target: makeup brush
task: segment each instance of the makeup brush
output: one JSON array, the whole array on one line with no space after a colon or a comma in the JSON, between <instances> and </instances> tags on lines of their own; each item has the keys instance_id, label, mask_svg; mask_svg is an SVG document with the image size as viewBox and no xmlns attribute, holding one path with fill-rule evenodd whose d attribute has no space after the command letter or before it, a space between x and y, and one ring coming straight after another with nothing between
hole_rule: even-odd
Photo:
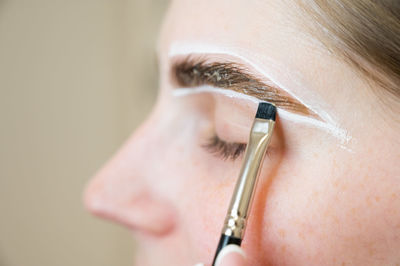
<instances>
[{"instance_id":1,"label":"makeup brush","mask_svg":"<svg viewBox=\"0 0 400 266\"><path fill-rule=\"evenodd\" d=\"M276 107L272 104L265 102L260 102L257 111L250 133L249 141L246 147L244 158L240 172L225 220L222 232L213 262L213 266L216 264L216 260L219 253L225 246L232 244L240 246L243 239L247 221L249 215L254 194L262 162L266 153L272 134L275 122L276 114Z\"/></svg>"}]
</instances>

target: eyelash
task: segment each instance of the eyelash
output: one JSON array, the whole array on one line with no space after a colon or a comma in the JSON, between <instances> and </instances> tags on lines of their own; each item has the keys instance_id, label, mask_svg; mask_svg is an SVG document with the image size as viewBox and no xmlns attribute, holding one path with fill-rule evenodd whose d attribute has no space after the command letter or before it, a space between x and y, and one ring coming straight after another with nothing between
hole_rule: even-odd
<instances>
[{"instance_id":1,"label":"eyelash","mask_svg":"<svg viewBox=\"0 0 400 266\"><path fill-rule=\"evenodd\" d=\"M217 135L213 135L213 136L209 138L205 144L203 146L207 151L223 159L224 160L230 160L234 161L235 160L243 154L246 148L247 144L243 143L241 143L227 142L220 139Z\"/></svg>"}]
</instances>

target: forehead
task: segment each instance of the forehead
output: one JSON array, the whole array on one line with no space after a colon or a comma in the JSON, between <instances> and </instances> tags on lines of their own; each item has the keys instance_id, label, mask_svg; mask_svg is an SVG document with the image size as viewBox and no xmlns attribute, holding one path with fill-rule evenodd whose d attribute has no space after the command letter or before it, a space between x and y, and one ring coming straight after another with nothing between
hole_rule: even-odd
<instances>
[{"instance_id":1,"label":"forehead","mask_svg":"<svg viewBox=\"0 0 400 266\"><path fill-rule=\"evenodd\" d=\"M295 7L289 7L282 1L269 1L219 0L178 0L172 2L169 14L166 21L167 26L174 29L168 32L170 40L200 40L206 43L211 43L222 46L226 45L252 49L253 53L261 53L276 54L279 49L279 54L292 49L294 45L290 45L289 40L296 40L297 43L302 42L304 46L311 45L315 46L315 42L311 38L307 38L296 26L295 16L289 10L295 11Z\"/></svg>"},{"instance_id":2,"label":"forehead","mask_svg":"<svg viewBox=\"0 0 400 266\"><path fill-rule=\"evenodd\" d=\"M215 38L220 39L228 36L230 41L238 41L246 45L249 41L241 38L246 36L259 39L260 41L264 38L268 38L270 34L285 34L285 31L292 29L294 24L290 23L293 18L290 14L284 1L258 1L252 0L248 1L240 0L177 0L171 2L170 15L168 19L171 23L180 23L185 22L185 25L180 25L178 33L187 35L187 37L199 34L205 38ZM267 33L267 37L262 35Z\"/></svg>"},{"instance_id":3,"label":"forehead","mask_svg":"<svg viewBox=\"0 0 400 266\"><path fill-rule=\"evenodd\" d=\"M167 42L183 40L188 41L193 40L223 46L231 46L250 50L254 53L267 55L282 60L286 58L300 57L306 53L316 52L316 48L320 54L328 52L312 37L304 31L300 25L303 21L298 19L299 10L292 0L290 5L282 0L278 1L234 0L177 0L172 2L165 24L162 39Z\"/></svg>"}]
</instances>

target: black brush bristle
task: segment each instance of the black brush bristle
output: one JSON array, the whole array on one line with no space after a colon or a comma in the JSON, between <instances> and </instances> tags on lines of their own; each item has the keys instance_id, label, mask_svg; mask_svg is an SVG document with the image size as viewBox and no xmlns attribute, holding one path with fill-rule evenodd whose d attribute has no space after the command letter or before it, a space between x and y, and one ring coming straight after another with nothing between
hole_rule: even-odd
<instances>
[{"instance_id":1,"label":"black brush bristle","mask_svg":"<svg viewBox=\"0 0 400 266\"><path fill-rule=\"evenodd\" d=\"M260 102L257 109L256 118L267 119L275 121L276 115L276 107L272 104L265 102Z\"/></svg>"}]
</instances>

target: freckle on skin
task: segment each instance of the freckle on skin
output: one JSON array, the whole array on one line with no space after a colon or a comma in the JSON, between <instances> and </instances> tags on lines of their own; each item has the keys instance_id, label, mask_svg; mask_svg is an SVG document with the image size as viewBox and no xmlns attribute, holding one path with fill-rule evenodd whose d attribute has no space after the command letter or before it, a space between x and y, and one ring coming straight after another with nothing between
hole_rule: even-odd
<instances>
[{"instance_id":1,"label":"freckle on skin","mask_svg":"<svg viewBox=\"0 0 400 266\"><path fill-rule=\"evenodd\" d=\"M337 216L332 216L333 220L334 220L335 224L340 224L340 221Z\"/></svg>"},{"instance_id":2,"label":"freckle on skin","mask_svg":"<svg viewBox=\"0 0 400 266\"><path fill-rule=\"evenodd\" d=\"M371 208L372 202L371 201L371 197L369 196L367 196L365 200L369 208L370 206Z\"/></svg>"},{"instance_id":3,"label":"freckle on skin","mask_svg":"<svg viewBox=\"0 0 400 266\"><path fill-rule=\"evenodd\" d=\"M298 232L298 236L302 239L304 240L305 238L304 234L302 232Z\"/></svg>"},{"instance_id":4,"label":"freckle on skin","mask_svg":"<svg viewBox=\"0 0 400 266\"><path fill-rule=\"evenodd\" d=\"M376 253L375 252L373 248L369 248L368 253L371 257L372 256Z\"/></svg>"},{"instance_id":5,"label":"freckle on skin","mask_svg":"<svg viewBox=\"0 0 400 266\"><path fill-rule=\"evenodd\" d=\"M286 233L284 229L280 229L278 230L278 234L279 234L281 238L285 238L286 234Z\"/></svg>"}]
</instances>

